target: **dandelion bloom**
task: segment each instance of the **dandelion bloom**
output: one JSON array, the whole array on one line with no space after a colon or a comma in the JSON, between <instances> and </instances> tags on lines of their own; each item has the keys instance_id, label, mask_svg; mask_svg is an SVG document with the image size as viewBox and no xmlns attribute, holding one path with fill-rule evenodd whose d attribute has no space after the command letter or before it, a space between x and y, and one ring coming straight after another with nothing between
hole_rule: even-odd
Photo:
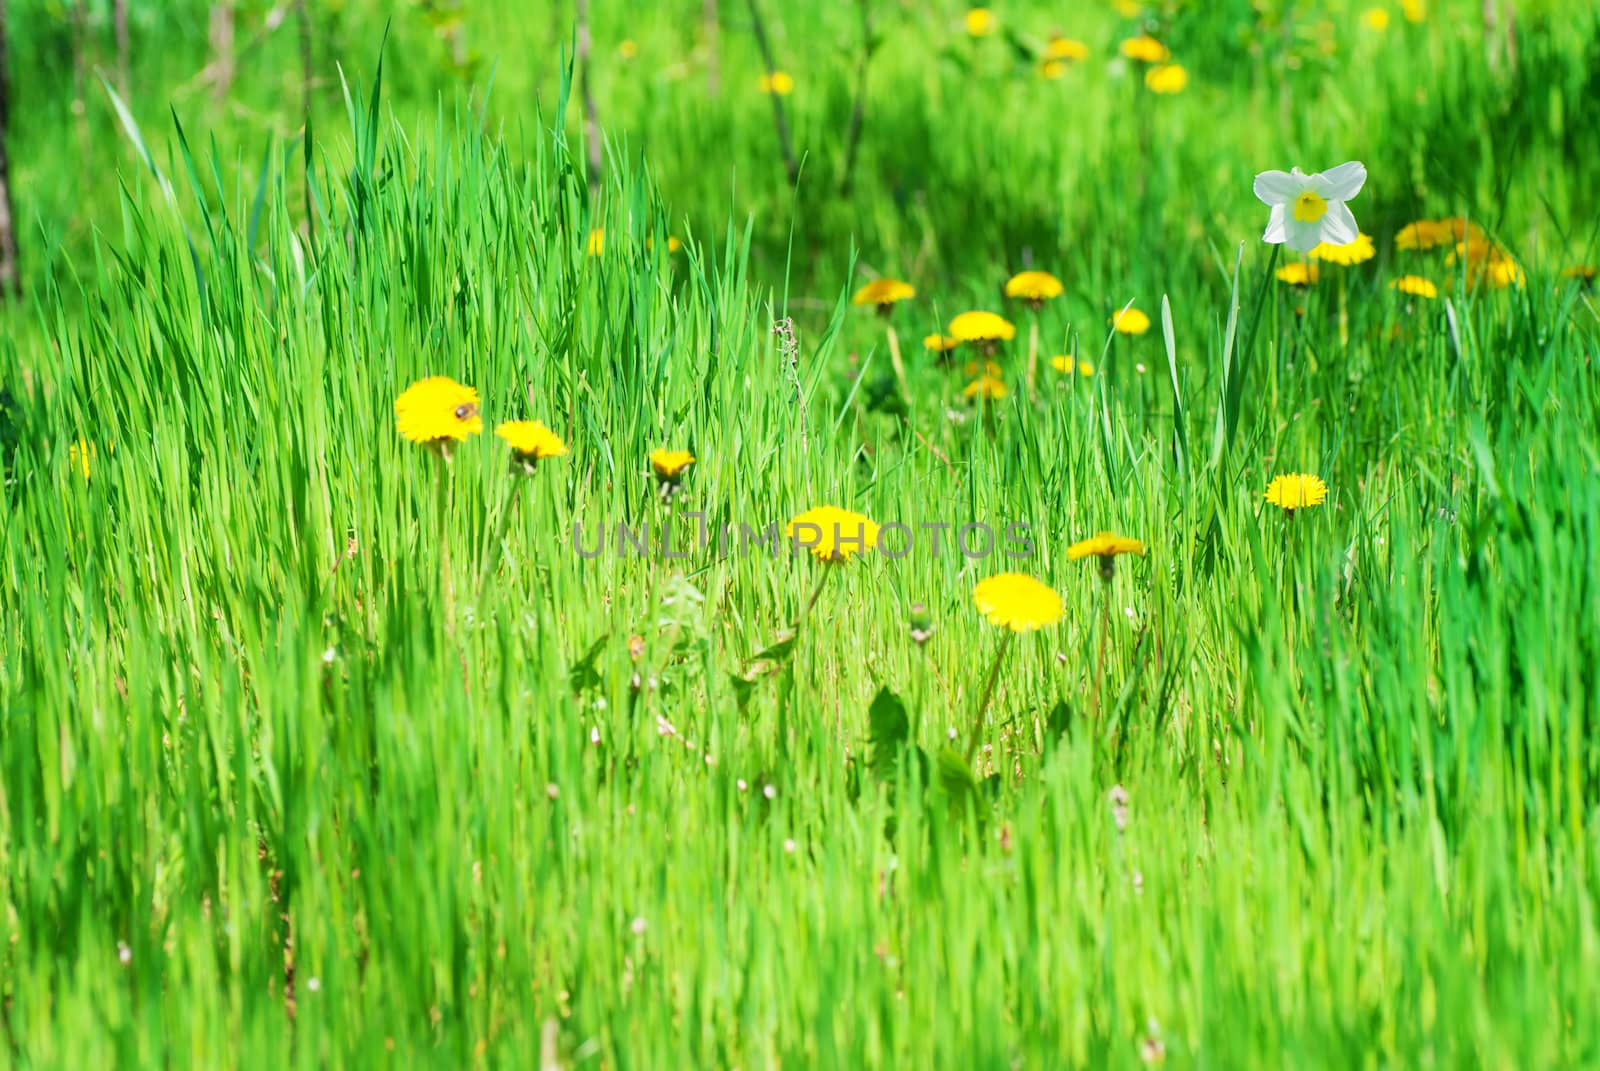
<instances>
[{"instance_id":1,"label":"dandelion bloom","mask_svg":"<svg viewBox=\"0 0 1600 1071\"><path fill-rule=\"evenodd\" d=\"M991 359L981 363L977 361L969 361L964 365L963 371L966 376L975 378L981 375L987 375L999 378L1004 374L1000 365Z\"/></svg>"},{"instance_id":2,"label":"dandelion bloom","mask_svg":"<svg viewBox=\"0 0 1600 1071\"><path fill-rule=\"evenodd\" d=\"M1019 633L1036 630L1056 624L1063 617L1064 604L1056 592L1040 581L1024 574L1004 573L982 580L974 587L973 596L978 610L992 625Z\"/></svg>"},{"instance_id":3,"label":"dandelion bloom","mask_svg":"<svg viewBox=\"0 0 1600 1071\"><path fill-rule=\"evenodd\" d=\"M1040 271L1023 271L1010 278L1005 285L1004 292L1007 297L1018 298L1034 303L1036 306L1046 300L1060 296L1063 292L1063 285L1055 276L1048 272Z\"/></svg>"},{"instance_id":4,"label":"dandelion bloom","mask_svg":"<svg viewBox=\"0 0 1600 1071\"><path fill-rule=\"evenodd\" d=\"M675 481L680 479L685 470L696 461L695 455L686 450L677 450L657 449L648 456L653 471L658 479L665 481Z\"/></svg>"},{"instance_id":5,"label":"dandelion bloom","mask_svg":"<svg viewBox=\"0 0 1600 1071\"><path fill-rule=\"evenodd\" d=\"M1128 59L1151 64L1167 62L1171 57L1170 51L1164 44L1147 34L1143 34L1122 41L1119 47L1121 54Z\"/></svg>"},{"instance_id":6,"label":"dandelion bloom","mask_svg":"<svg viewBox=\"0 0 1600 1071\"><path fill-rule=\"evenodd\" d=\"M823 562L848 562L852 555L874 549L878 540L879 526L864 515L829 505L809 509L794 517L786 526L786 537L797 546L808 548L814 557Z\"/></svg>"},{"instance_id":7,"label":"dandelion bloom","mask_svg":"<svg viewBox=\"0 0 1600 1071\"><path fill-rule=\"evenodd\" d=\"M1144 79L1146 87L1154 93L1168 95L1181 92L1187 85L1188 77L1186 69L1182 65L1168 63L1153 66L1146 70Z\"/></svg>"},{"instance_id":8,"label":"dandelion bloom","mask_svg":"<svg viewBox=\"0 0 1600 1071\"><path fill-rule=\"evenodd\" d=\"M1600 273L1600 268L1590 265L1579 265L1565 269L1562 273L1563 278L1574 279L1591 284Z\"/></svg>"},{"instance_id":9,"label":"dandelion bloom","mask_svg":"<svg viewBox=\"0 0 1600 1071\"><path fill-rule=\"evenodd\" d=\"M422 444L443 444L453 441L462 441L482 431L483 423L481 418L479 392L446 376L434 376L418 381L406 389L397 399L394 406L399 434L409 441Z\"/></svg>"},{"instance_id":10,"label":"dandelion bloom","mask_svg":"<svg viewBox=\"0 0 1600 1071\"><path fill-rule=\"evenodd\" d=\"M85 481L89 480L91 475L91 463L97 458L97 452L95 444L85 439L81 438L69 446L68 457L69 468L80 473Z\"/></svg>"},{"instance_id":11,"label":"dandelion bloom","mask_svg":"<svg viewBox=\"0 0 1600 1071\"><path fill-rule=\"evenodd\" d=\"M1015 326L997 314L985 311L970 311L957 315L948 326L949 334L962 342L988 344L1011 340L1015 335Z\"/></svg>"},{"instance_id":12,"label":"dandelion bloom","mask_svg":"<svg viewBox=\"0 0 1600 1071\"><path fill-rule=\"evenodd\" d=\"M1485 235L1481 227L1461 217L1448 217L1437 221L1438 225L1443 228L1456 242L1471 241L1481 241L1485 239Z\"/></svg>"},{"instance_id":13,"label":"dandelion bloom","mask_svg":"<svg viewBox=\"0 0 1600 1071\"><path fill-rule=\"evenodd\" d=\"M1276 270L1276 278L1288 285L1296 287L1306 287L1318 283L1320 272L1316 263L1296 262L1282 266Z\"/></svg>"},{"instance_id":14,"label":"dandelion bloom","mask_svg":"<svg viewBox=\"0 0 1600 1071\"><path fill-rule=\"evenodd\" d=\"M1067 66L1065 62L1057 60L1043 60L1039 67L1039 75L1046 80L1057 80L1065 76Z\"/></svg>"},{"instance_id":15,"label":"dandelion bloom","mask_svg":"<svg viewBox=\"0 0 1600 1071\"><path fill-rule=\"evenodd\" d=\"M1400 250L1415 250L1426 251L1445 244L1453 240L1451 229L1444 221L1430 220L1419 220L1405 225L1395 236L1395 247Z\"/></svg>"},{"instance_id":16,"label":"dandelion bloom","mask_svg":"<svg viewBox=\"0 0 1600 1071\"><path fill-rule=\"evenodd\" d=\"M625 60L630 60L634 58L638 55L639 49L637 43L631 39L625 39L619 43L617 50L620 57Z\"/></svg>"},{"instance_id":17,"label":"dandelion bloom","mask_svg":"<svg viewBox=\"0 0 1600 1071\"><path fill-rule=\"evenodd\" d=\"M1149 330L1151 323L1147 314L1133 306L1119 311L1110 318L1110 322L1115 331L1125 335L1136 336L1144 334Z\"/></svg>"},{"instance_id":18,"label":"dandelion bloom","mask_svg":"<svg viewBox=\"0 0 1600 1071\"><path fill-rule=\"evenodd\" d=\"M1470 238L1459 243L1447 259L1447 263L1453 264L1464 257L1466 264L1468 286L1474 288L1484 285L1499 289L1509 286L1522 286L1525 280L1523 271L1510 254L1494 242L1480 238Z\"/></svg>"},{"instance_id":19,"label":"dandelion bloom","mask_svg":"<svg viewBox=\"0 0 1600 1071\"><path fill-rule=\"evenodd\" d=\"M1059 36L1053 36L1048 42L1044 54L1047 60L1069 62L1075 62L1088 58L1090 51L1087 45L1081 41Z\"/></svg>"},{"instance_id":20,"label":"dandelion bloom","mask_svg":"<svg viewBox=\"0 0 1600 1071\"><path fill-rule=\"evenodd\" d=\"M1360 234L1355 220L1345 203L1359 194L1366 180L1366 168L1358 161L1351 161L1322 172L1304 175L1297 167L1288 172L1271 170L1257 174L1253 184L1254 194L1271 209L1263 240L1270 244L1286 244L1298 252L1308 252L1320 244L1343 245L1355 241Z\"/></svg>"},{"instance_id":21,"label":"dandelion bloom","mask_svg":"<svg viewBox=\"0 0 1600 1071\"><path fill-rule=\"evenodd\" d=\"M986 8L979 7L970 9L964 17L965 30L972 37L984 37L992 35L995 31L997 26L997 21L992 11Z\"/></svg>"},{"instance_id":22,"label":"dandelion bloom","mask_svg":"<svg viewBox=\"0 0 1600 1071\"><path fill-rule=\"evenodd\" d=\"M758 83L761 94L785 96L791 93L796 85L791 75L781 70L761 75Z\"/></svg>"},{"instance_id":23,"label":"dandelion bloom","mask_svg":"<svg viewBox=\"0 0 1600 1071\"><path fill-rule=\"evenodd\" d=\"M1419 23L1425 20L1427 15L1426 0L1400 0L1400 5L1405 19L1412 23Z\"/></svg>"},{"instance_id":24,"label":"dandelion bloom","mask_svg":"<svg viewBox=\"0 0 1600 1071\"><path fill-rule=\"evenodd\" d=\"M562 456L568 453L568 447L553 431L540 421L513 421L502 423L496 427L495 434L507 443L519 461L526 464L542 459Z\"/></svg>"},{"instance_id":25,"label":"dandelion bloom","mask_svg":"<svg viewBox=\"0 0 1600 1071\"><path fill-rule=\"evenodd\" d=\"M1349 266L1369 260L1375 255L1374 243L1370 236L1363 233L1351 242L1340 244L1321 243L1309 251L1309 255L1312 259L1334 264Z\"/></svg>"},{"instance_id":26,"label":"dandelion bloom","mask_svg":"<svg viewBox=\"0 0 1600 1071\"><path fill-rule=\"evenodd\" d=\"M1079 360L1071 355L1057 355L1051 358L1052 367L1057 371L1065 375L1069 375L1075 371L1084 376L1093 375L1094 367L1090 362Z\"/></svg>"},{"instance_id":27,"label":"dandelion bloom","mask_svg":"<svg viewBox=\"0 0 1600 1071\"><path fill-rule=\"evenodd\" d=\"M1386 8L1374 7L1366 10L1362 15L1362 22L1370 30L1381 32L1387 30L1390 20L1390 15Z\"/></svg>"},{"instance_id":28,"label":"dandelion bloom","mask_svg":"<svg viewBox=\"0 0 1600 1071\"><path fill-rule=\"evenodd\" d=\"M977 378L964 389L964 396L968 399L981 399L986 401L999 400L1004 398L1009 394L1009 390L1000 378L993 375L986 374Z\"/></svg>"},{"instance_id":29,"label":"dandelion bloom","mask_svg":"<svg viewBox=\"0 0 1600 1071\"><path fill-rule=\"evenodd\" d=\"M1320 505L1324 502L1328 489L1325 483L1318 476L1309 474L1290 474L1274 477L1265 493L1266 501L1291 513L1297 509Z\"/></svg>"},{"instance_id":30,"label":"dandelion bloom","mask_svg":"<svg viewBox=\"0 0 1600 1071\"><path fill-rule=\"evenodd\" d=\"M953 336L935 333L924 336L923 343L926 349L935 352L944 352L952 350L960 344L961 340Z\"/></svg>"},{"instance_id":31,"label":"dandelion bloom","mask_svg":"<svg viewBox=\"0 0 1600 1071\"><path fill-rule=\"evenodd\" d=\"M1080 560L1091 556L1099 561L1099 571L1102 579L1108 582L1114 578L1115 558L1124 554L1143 555L1147 549L1142 542L1107 531L1103 531L1090 538L1079 541L1067 549L1068 560Z\"/></svg>"},{"instance_id":32,"label":"dandelion bloom","mask_svg":"<svg viewBox=\"0 0 1600 1071\"><path fill-rule=\"evenodd\" d=\"M604 247L605 233L602 227L590 230L587 240L586 249L588 254L592 256L598 256L602 254Z\"/></svg>"},{"instance_id":33,"label":"dandelion bloom","mask_svg":"<svg viewBox=\"0 0 1600 1071\"><path fill-rule=\"evenodd\" d=\"M1414 275L1404 275L1393 280L1388 284L1389 288L1408 295L1432 299L1437 297L1437 288L1432 282L1425 278Z\"/></svg>"},{"instance_id":34,"label":"dandelion bloom","mask_svg":"<svg viewBox=\"0 0 1600 1071\"><path fill-rule=\"evenodd\" d=\"M883 313L890 311L895 303L915 296L915 289L909 284L899 280L885 277L868 282L857 291L852 299L855 306L874 305Z\"/></svg>"}]
</instances>

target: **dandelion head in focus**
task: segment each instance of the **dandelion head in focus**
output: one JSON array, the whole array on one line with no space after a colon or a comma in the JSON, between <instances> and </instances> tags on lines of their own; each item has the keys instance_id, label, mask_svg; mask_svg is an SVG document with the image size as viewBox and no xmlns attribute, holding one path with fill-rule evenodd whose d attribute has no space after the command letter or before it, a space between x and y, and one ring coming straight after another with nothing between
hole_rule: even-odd
<instances>
[{"instance_id":1,"label":"dandelion head in focus","mask_svg":"<svg viewBox=\"0 0 1600 1071\"><path fill-rule=\"evenodd\" d=\"M1292 516L1294 510L1320 505L1325 501L1328 491L1327 486L1320 477L1310 474L1297 473L1276 476L1269 484L1265 494L1266 501L1283 509Z\"/></svg>"},{"instance_id":2,"label":"dandelion head in focus","mask_svg":"<svg viewBox=\"0 0 1600 1071\"><path fill-rule=\"evenodd\" d=\"M1063 615L1063 603L1058 594L1039 580L1020 573L1003 573L981 581L974 587L973 596L978 610L992 625L1015 632L1033 631L1056 624Z\"/></svg>"},{"instance_id":3,"label":"dandelion head in focus","mask_svg":"<svg viewBox=\"0 0 1600 1071\"><path fill-rule=\"evenodd\" d=\"M1152 324L1147 314L1135 307L1130 307L1117 311L1110 319L1110 324L1117 333L1132 336L1144 335L1149 329Z\"/></svg>"},{"instance_id":4,"label":"dandelion head in focus","mask_svg":"<svg viewBox=\"0 0 1600 1071\"><path fill-rule=\"evenodd\" d=\"M420 444L444 444L461 441L481 432L483 425L478 392L446 376L433 376L410 385L397 399L394 405L398 432L408 441Z\"/></svg>"}]
</instances>

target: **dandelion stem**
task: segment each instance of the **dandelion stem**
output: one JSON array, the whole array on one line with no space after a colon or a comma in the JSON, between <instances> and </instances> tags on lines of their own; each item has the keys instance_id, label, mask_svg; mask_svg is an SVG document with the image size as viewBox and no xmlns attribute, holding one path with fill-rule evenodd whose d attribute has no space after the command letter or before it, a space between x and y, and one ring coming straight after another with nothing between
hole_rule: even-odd
<instances>
[{"instance_id":1,"label":"dandelion stem","mask_svg":"<svg viewBox=\"0 0 1600 1071\"><path fill-rule=\"evenodd\" d=\"M1032 319L1030 327L1028 356L1026 370L1026 382L1030 400L1037 398L1036 386L1037 376L1037 361L1039 346L1040 332L1037 314Z\"/></svg>"},{"instance_id":2,"label":"dandelion stem","mask_svg":"<svg viewBox=\"0 0 1600 1071\"><path fill-rule=\"evenodd\" d=\"M829 575L833 570L833 565L825 564L817 583L814 587L809 598L804 607L797 623L797 627L808 619L812 609L818 600L828 580Z\"/></svg>"},{"instance_id":3,"label":"dandelion stem","mask_svg":"<svg viewBox=\"0 0 1600 1071\"><path fill-rule=\"evenodd\" d=\"M453 633L455 621L454 608L454 590L451 574L449 536L449 508L450 486L448 477L449 461L448 445L441 445L437 454L436 475L436 512L440 553L440 574L441 596L444 605L447 630Z\"/></svg>"},{"instance_id":4,"label":"dandelion stem","mask_svg":"<svg viewBox=\"0 0 1600 1071\"><path fill-rule=\"evenodd\" d=\"M994 693L999 673L1006 654L1016 633L1008 630L1004 634L989 672L976 714L966 754L967 763L970 765L975 754L982 732L983 720Z\"/></svg>"},{"instance_id":5,"label":"dandelion stem","mask_svg":"<svg viewBox=\"0 0 1600 1071\"><path fill-rule=\"evenodd\" d=\"M518 500L523 484L529 477L519 473L513 476L513 487L503 506L490 543L485 549L477 586L477 597L481 603L488 579L502 558L505 539L508 533L514 508Z\"/></svg>"},{"instance_id":6,"label":"dandelion stem","mask_svg":"<svg viewBox=\"0 0 1600 1071\"><path fill-rule=\"evenodd\" d=\"M1098 647L1093 695L1093 704L1097 724L1101 722L1103 717L1102 699L1105 664L1111 620L1111 581L1103 580L1102 585L1103 594L1100 636Z\"/></svg>"}]
</instances>

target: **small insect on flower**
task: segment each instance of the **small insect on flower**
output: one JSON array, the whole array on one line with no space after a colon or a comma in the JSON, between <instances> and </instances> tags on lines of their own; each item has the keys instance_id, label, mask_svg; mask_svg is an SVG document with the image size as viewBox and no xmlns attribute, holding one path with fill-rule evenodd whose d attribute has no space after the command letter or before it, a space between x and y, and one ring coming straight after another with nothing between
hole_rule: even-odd
<instances>
[{"instance_id":1,"label":"small insect on flower","mask_svg":"<svg viewBox=\"0 0 1600 1071\"><path fill-rule=\"evenodd\" d=\"M1291 517L1297 509L1321 505L1325 500L1329 489L1320 477L1310 474L1287 474L1276 476L1270 483L1264 495L1268 503L1279 506Z\"/></svg>"},{"instance_id":2,"label":"small insect on flower","mask_svg":"<svg viewBox=\"0 0 1600 1071\"><path fill-rule=\"evenodd\" d=\"M979 7L970 9L965 15L964 20L965 29L968 35L974 37L985 37L993 35L997 28L997 21L992 11L986 8Z\"/></svg>"},{"instance_id":3,"label":"small insect on flower","mask_svg":"<svg viewBox=\"0 0 1600 1071\"><path fill-rule=\"evenodd\" d=\"M853 296L852 303L857 306L874 305L880 314L888 315L896 303L915 297L916 290L909 284L897 279L884 277L874 280L861 287Z\"/></svg>"},{"instance_id":4,"label":"small insect on flower","mask_svg":"<svg viewBox=\"0 0 1600 1071\"><path fill-rule=\"evenodd\" d=\"M1370 260L1375 254L1375 248L1371 236L1361 233L1355 240L1341 245L1322 243L1310 250L1308 255L1311 259L1338 265L1350 266Z\"/></svg>"},{"instance_id":5,"label":"small insect on flower","mask_svg":"<svg viewBox=\"0 0 1600 1071\"><path fill-rule=\"evenodd\" d=\"M1278 268L1275 274L1277 279L1286 284L1293 287L1308 287L1317 283L1320 275L1319 268L1315 263L1301 262L1294 262Z\"/></svg>"},{"instance_id":6,"label":"small insect on flower","mask_svg":"<svg viewBox=\"0 0 1600 1071\"><path fill-rule=\"evenodd\" d=\"M1162 95L1170 95L1180 93L1186 88L1188 81L1187 71L1182 65L1167 63L1150 67L1146 72L1144 78L1145 85L1151 92Z\"/></svg>"},{"instance_id":7,"label":"small insect on flower","mask_svg":"<svg viewBox=\"0 0 1600 1071\"><path fill-rule=\"evenodd\" d=\"M984 374L971 382L964 390L964 397L970 400L979 399L986 401L993 401L1002 399L1008 396L1009 391L1002 379L995 375Z\"/></svg>"},{"instance_id":8,"label":"small insect on flower","mask_svg":"<svg viewBox=\"0 0 1600 1071\"><path fill-rule=\"evenodd\" d=\"M1366 166L1358 161L1350 161L1323 172L1304 174L1296 167L1290 171L1270 170L1256 175L1253 186L1254 194L1271 209L1263 240L1269 244L1285 244L1298 252L1308 252L1320 244L1342 245L1356 241L1359 231L1354 218L1345 203L1359 194L1367 178Z\"/></svg>"},{"instance_id":9,"label":"small insect on flower","mask_svg":"<svg viewBox=\"0 0 1600 1071\"><path fill-rule=\"evenodd\" d=\"M1124 57L1135 61L1153 64L1165 63L1171 59L1170 50L1163 43L1147 34L1143 34L1122 41L1118 49Z\"/></svg>"},{"instance_id":10,"label":"small insect on flower","mask_svg":"<svg viewBox=\"0 0 1600 1071\"><path fill-rule=\"evenodd\" d=\"M1023 574L1004 573L984 579L975 586L973 596L978 610L992 625L1018 633L1036 630L1056 624L1063 617L1064 606L1058 594L1039 580Z\"/></svg>"},{"instance_id":11,"label":"small insect on flower","mask_svg":"<svg viewBox=\"0 0 1600 1071\"><path fill-rule=\"evenodd\" d=\"M1110 319L1110 324L1117 333L1132 336L1144 335L1149 329L1152 324L1147 314L1133 306L1116 312Z\"/></svg>"},{"instance_id":12,"label":"small insect on flower","mask_svg":"<svg viewBox=\"0 0 1600 1071\"><path fill-rule=\"evenodd\" d=\"M395 401L397 428L402 437L413 443L446 446L452 442L460 442L482 431L479 393L447 376L434 376L418 381L406 389Z\"/></svg>"},{"instance_id":13,"label":"small insect on flower","mask_svg":"<svg viewBox=\"0 0 1600 1071\"><path fill-rule=\"evenodd\" d=\"M803 512L789 521L785 534L795 547L807 549L817 560L830 563L849 561L853 555L873 549L878 544L879 526L862 514L825 504Z\"/></svg>"},{"instance_id":14,"label":"small insect on flower","mask_svg":"<svg viewBox=\"0 0 1600 1071\"><path fill-rule=\"evenodd\" d=\"M779 70L760 76L758 84L761 93L768 95L787 96L795 89L795 82L793 77L784 71Z\"/></svg>"},{"instance_id":15,"label":"small insect on flower","mask_svg":"<svg viewBox=\"0 0 1600 1071\"><path fill-rule=\"evenodd\" d=\"M1012 340L1015 336L1015 326L999 315L985 311L969 311L958 315L949 323L948 332L959 341L973 345L987 352L993 352L999 342Z\"/></svg>"},{"instance_id":16,"label":"small insect on flower","mask_svg":"<svg viewBox=\"0 0 1600 1071\"><path fill-rule=\"evenodd\" d=\"M1437 288L1432 282L1425 278L1414 275L1404 275L1390 281L1387 287L1400 293L1428 299L1437 298Z\"/></svg>"},{"instance_id":17,"label":"small insect on flower","mask_svg":"<svg viewBox=\"0 0 1600 1071\"><path fill-rule=\"evenodd\" d=\"M1036 310L1042 307L1043 302L1060 296L1063 292L1063 286L1059 279L1050 273L1042 271L1025 271L1017 274L1007 281L1004 291L1007 297L1020 299L1027 302Z\"/></svg>"},{"instance_id":18,"label":"small insect on flower","mask_svg":"<svg viewBox=\"0 0 1600 1071\"><path fill-rule=\"evenodd\" d=\"M1129 554L1143 556L1146 552L1146 546L1141 541L1103 530L1094 536L1076 543L1068 548L1067 558L1074 561L1092 557L1098 560L1102 579L1108 582L1114 578L1115 560L1118 556Z\"/></svg>"},{"instance_id":19,"label":"small insect on flower","mask_svg":"<svg viewBox=\"0 0 1600 1071\"><path fill-rule=\"evenodd\" d=\"M499 424L494 433L511 448L514 464L531 473L539 460L563 456L568 453L568 447L555 433L540 421L512 421Z\"/></svg>"}]
</instances>

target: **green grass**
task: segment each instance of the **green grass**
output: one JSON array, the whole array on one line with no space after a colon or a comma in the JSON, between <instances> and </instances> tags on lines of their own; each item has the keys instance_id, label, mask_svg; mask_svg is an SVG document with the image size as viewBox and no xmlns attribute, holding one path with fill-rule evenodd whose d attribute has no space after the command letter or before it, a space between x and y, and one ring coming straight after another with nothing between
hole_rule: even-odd
<instances>
[{"instance_id":1,"label":"green grass","mask_svg":"<svg viewBox=\"0 0 1600 1071\"><path fill-rule=\"evenodd\" d=\"M416 11L395 19L375 90L380 20L355 0L317 22L349 82L319 89L308 206L291 23L219 104L179 95L206 55L199 5L135 6L142 49L125 125L96 91L85 159L66 119L24 108L13 145L28 284L0 346L7 405L0 552L0 1066L1081 1067L1143 1067L1153 1039L1177 1067L1588 1067L1600 1062L1600 700L1600 331L1591 294L1559 272L1592 254L1598 154L1573 128L1594 90L1595 7L1519 5L1520 66L1486 73L1476 4L1433 3L1428 22L1363 33L1352 7L1328 5L1340 48L1319 54L1317 19L1234 4L1179 6L1155 23L1192 74L1186 93L1155 100L1107 60L1132 24L1097 6L1074 28L1097 53L1062 83L1042 82L1004 39L966 41L957 9L881 8L856 192L836 193L859 27L850 5L762 5L798 90L787 101L807 166L798 195L785 184L743 9L726 11L713 99L690 3L629 23L599 11L597 81L612 137L601 187L587 188L578 113L556 57L568 16L513 20L495 3L467 14L484 63L457 74ZM705 511L713 525L764 525L826 502L899 523L1028 523L1038 551L1025 562L918 551L836 566L796 631L824 565L791 556L579 557L572 535ZM1373 177L1353 208L1380 254L1300 292L1272 281L1254 172L1364 158ZM1039 313L1043 355L1077 352L1098 374L1024 383L1028 309L999 360L1012 393L984 409L962 399L967 376L924 357L919 339L968 306L998 309L1005 275L1030 263L1061 274L1068 292ZM1392 233L1415 215L1470 214L1522 259L1524 287L1473 291L1440 254L1396 251ZM973 609L972 585L1010 567L1039 576L1064 598L1062 623L1012 643L984 724L973 721L1000 637ZM448 464L394 433L394 397L423 375L449 374L481 391L486 425ZM12 16L19 86L43 99L71 83L45 4ZM847 296L876 272L909 277L920 295L894 314L913 390L899 405L881 321ZM572 447L517 485L493 423L541 418ZM1066 546L1102 528L1147 541L1106 586ZM1261 498L1273 473L1323 476L1329 501L1288 518ZM672 504L657 496L646 454L671 445L699 457ZM1105 318L1132 299L1153 318L1149 335L1109 338ZM1407 301L1385 285L1406 270L1439 283L1437 301ZM997 6L1022 41L1044 41L1051 18ZM771 328L791 315L800 338L791 371ZM925 646L909 635L916 602L936 624ZM69 460L77 439L96 445L87 480ZM641 45L631 67L611 54L625 34Z\"/></svg>"}]
</instances>

